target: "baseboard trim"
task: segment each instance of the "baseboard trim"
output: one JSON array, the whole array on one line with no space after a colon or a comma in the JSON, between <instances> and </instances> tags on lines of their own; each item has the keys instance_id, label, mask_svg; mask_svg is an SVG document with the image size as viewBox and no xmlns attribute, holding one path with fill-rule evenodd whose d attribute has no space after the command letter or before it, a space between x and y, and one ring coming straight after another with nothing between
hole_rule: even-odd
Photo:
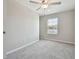
<instances>
[{"instance_id":1,"label":"baseboard trim","mask_svg":"<svg viewBox=\"0 0 79 59\"><path fill-rule=\"evenodd\" d=\"M75 45L75 43L71 42L63 41L51 39L49 39L49 40L57 42L66 44ZM48 40L48 38L45 39Z\"/></svg>"},{"instance_id":2,"label":"baseboard trim","mask_svg":"<svg viewBox=\"0 0 79 59\"><path fill-rule=\"evenodd\" d=\"M19 50L24 48L30 45L35 43L36 42L40 40L36 40L30 43L17 48L7 52L6 55L8 55Z\"/></svg>"}]
</instances>

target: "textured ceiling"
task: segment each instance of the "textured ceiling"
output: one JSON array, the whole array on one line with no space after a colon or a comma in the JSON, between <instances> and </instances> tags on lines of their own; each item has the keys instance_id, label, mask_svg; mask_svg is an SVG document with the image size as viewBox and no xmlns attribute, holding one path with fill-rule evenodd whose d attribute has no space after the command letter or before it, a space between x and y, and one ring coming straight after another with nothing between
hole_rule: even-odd
<instances>
[{"instance_id":1,"label":"textured ceiling","mask_svg":"<svg viewBox=\"0 0 79 59\"><path fill-rule=\"evenodd\" d=\"M23 5L28 7L34 11L35 12L39 14L40 15L44 15L45 14L46 15L59 12L70 10L75 8L75 1L73 0L49 0L50 4L51 3L54 1L61 1L61 5L54 5L48 6L48 8L44 10L42 7L41 9L37 11L36 9L40 7L40 4L34 4L29 2L30 0L15 0L18 2ZM31 1L35 1L40 2L42 0L33 0Z\"/></svg>"}]
</instances>

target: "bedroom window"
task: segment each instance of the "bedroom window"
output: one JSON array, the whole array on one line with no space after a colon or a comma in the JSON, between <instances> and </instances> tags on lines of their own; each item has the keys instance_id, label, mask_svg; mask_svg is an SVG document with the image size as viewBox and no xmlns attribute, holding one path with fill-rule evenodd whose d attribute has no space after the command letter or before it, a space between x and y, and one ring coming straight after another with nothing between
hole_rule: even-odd
<instances>
[{"instance_id":1,"label":"bedroom window","mask_svg":"<svg viewBox=\"0 0 79 59\"><path fill-rule=\"evenodd\" d=\"M47 24L48 24L47 31L48 34L57 34L58 32L58 18L50 18L52 19L48 19Z\"/></svg>"}]
</instances>

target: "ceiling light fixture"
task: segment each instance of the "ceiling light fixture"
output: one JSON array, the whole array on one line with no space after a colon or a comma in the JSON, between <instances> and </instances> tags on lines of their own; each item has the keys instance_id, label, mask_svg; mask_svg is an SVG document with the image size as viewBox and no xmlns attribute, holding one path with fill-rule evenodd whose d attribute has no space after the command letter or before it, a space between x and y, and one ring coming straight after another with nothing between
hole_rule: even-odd
<instances>
[{"instance_id":1,"label":"ceiling light fixture","mask_svg":"<svg viewBox=\"0 0 79 59\"><path fill-rule=\"evenodd\" d=\"M49 7L48 6L47 4L44 4L40 7L45 8Z\"/></svg>"}]
</instances>

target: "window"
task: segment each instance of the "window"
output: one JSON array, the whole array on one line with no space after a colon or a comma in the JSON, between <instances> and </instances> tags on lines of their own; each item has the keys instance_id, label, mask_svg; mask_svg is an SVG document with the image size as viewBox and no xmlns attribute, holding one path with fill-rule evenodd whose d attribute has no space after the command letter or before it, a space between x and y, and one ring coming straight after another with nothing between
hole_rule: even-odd
<instances>
[{"instance_id":1,"label":"window","mask_svg":"<svg viewBox=\"0 0 79 59\"><path fill-rule=\"evenodd\" d=\"M48 31L47 29L48 34L57 34L58 32L58 18L51 18L53 19L48 19Z\"/></svg>"}]
</instances>

